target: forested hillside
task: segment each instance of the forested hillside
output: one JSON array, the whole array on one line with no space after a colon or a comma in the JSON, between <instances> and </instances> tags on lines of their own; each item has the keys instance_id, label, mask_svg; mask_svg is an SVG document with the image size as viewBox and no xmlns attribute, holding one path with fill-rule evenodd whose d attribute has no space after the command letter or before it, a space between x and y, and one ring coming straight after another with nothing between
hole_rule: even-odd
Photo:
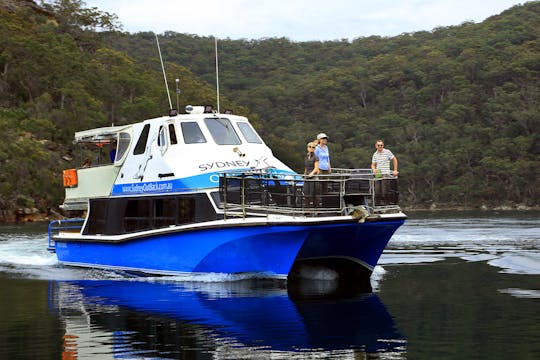
<instances>
[{"instance_id":1,"label":"forested hillside","mask_svg":"<svg viewBox=\"0 0 540 360\"><path fill-rule=\"evenodd\" d=\"M540 52L540 2L534 1L510 9L479 24L469 23L386 38L374 36L351 41L293 42L283 38L237 41L224 39L219 42L220 90L260 115L261 132L279 157L299 169L306 142L322 131L329 134L333 165L337 167L365 167L370 164L374 141L381 137L400 160L401 196L409 204L465 204L471 206L515 203L538 204L540 136L539 88ZM165 34L162 47L167 60L184 65L210 84L214 83L213 39L170 32ZM151 57L152 33L133 34L109 38L111 45L142 62Z\"/></svg>"},{"instance_id":2,"label":"forested hillside","mask_svg":"<svg viewBox=\"0 0 540 360\"><path fill-rule=\"evenodd\" d=\"M124 124L167 114L168 106L157 50L154 42L151 67L135 61L125 54L105 45L102 38L105 33L120 30L114 15L85 7L81 0L60 0L40 8L31 0L0 0L0 221L26 217L32 213L45 213L58 208L63 201L62 170L76 165L71 142L74 132L97 127ZM167 70L182 78L183 85L182 100L186 103L209 103L215 100L215 90L196 78L185 66L169 64ZM247 114L246 109L231 103L225 98L223 105Z\"/></svg>"},{"instance_id":3,"label":"forested hillside","mask_svg":"<svg viewBox=\"0 0 540 360\"><path fill-rule=\"evenodd\" d=\"M305 143L321 131L329 133L333 167L367 167L370 162L374 141L381 137L400 160L400 185L402 202L408 207L453 206L538 205L540 152L539 86L540 56L540 1L534 1L510 9L479 24L469 23L387 38L373 36L352 41L298 42L275 38L256 40L219 40L221 106L249 116L278 157L299 171ZM150 33L123 33L115 15L88 7L81 0L60 0L40 6L30 1L0 0L0 217L19 208L37 209L40 213L56 207L62 200L61 170L72 165L72 132L101 126L118 125L164 114L168 107L154 36ZM180 78L180 105L215 103L214 39L169 32L159 36L171 88L174 92L174 78Z\"/></svg>"}]
</instances>

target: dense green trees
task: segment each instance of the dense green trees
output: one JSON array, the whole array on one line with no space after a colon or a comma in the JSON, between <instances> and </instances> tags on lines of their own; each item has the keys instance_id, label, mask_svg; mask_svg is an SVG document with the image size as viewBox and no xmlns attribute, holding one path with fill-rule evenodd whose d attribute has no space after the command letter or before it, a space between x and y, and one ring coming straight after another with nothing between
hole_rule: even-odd
<instances>
[{"instance_id":1,"label":"dense green trees","mask_svg":"<svg viewBox=\"0 0 540 360\"><path fill-rule=\"evenodd\" d=\"M538 201L540 136L539 106L540 34L540 2L533 1L512 8L479 24L467 22L460 25L386 38L375 36L346 41L296 43L283 38L235 41L227 39L220 41L220 74L222 91L247 106L261 116L260 130L277 155L300 171L303 145L321 131L329 132L333 166L367 167L370 162L374 141L382 137L400 159L402 199L409 205L424 205L438 203L474 206L513 203L536 205ZM167 33L166 58L185 65L210 84L213 80L212 39L190 35ZM145 33L126 37L110 37L109 44L145 62Z\"/></svg>"},{"instance_id":2,"label":"dense green trees","mask_svg":"<svg viewBox=\"0 0 540 360\"><path fill-rule=\"evenodd\" d=\"M538 206L540 135L539 103L540 59L540 1L532 1L512 8L479 24L469 23L386 38L375 36L358 38L353 41L295 42L282 38L219 41L221 106L249 116L277 156L300 171L304 144L321 131L329 133L333 166L338 167L369 167L375 139L382 138L400 159L401 195L404 205L423 206L432 204L477 206L518 203ZM40 10L22 7L17 10L3 8L0 0L0 201L0 210L30 203L43 209L56 206L61 200L60 174L71 154L70 143L74 131L113 124L123 124L164 114L168 107L153 33L124 34L114 15L86 8L81 0L58 0ZM179 105L215 103L214 39L170 32L159 35L170 86L174 90L174 78L179 78L182 90Z\"/></svg>"},{"instance_id":3,"label":"dense green trees","mask_svg":"<svg viewBox=\"0 0 540 360\"><path fill-rule=\"evenodd\" d=\"M101 126L120 125L166 114L168 106L157 56L150 67L133 60L124 53L106 46L102 40L103 33L95 29L115 30L115 17L95 9L85 9L83 1L59 0L43 9L21 5L15 8L0 0L0 210L9 210L20 207L35 207L42 211L59 205L63 199L62 170L73 165L70 161L73 157L71 146L74 132ZM168 71L181 77L183 82L183 100L185 104L214 99L213 90L198 80L184 67L167 63Z\"/></svg>"}]
</instances>

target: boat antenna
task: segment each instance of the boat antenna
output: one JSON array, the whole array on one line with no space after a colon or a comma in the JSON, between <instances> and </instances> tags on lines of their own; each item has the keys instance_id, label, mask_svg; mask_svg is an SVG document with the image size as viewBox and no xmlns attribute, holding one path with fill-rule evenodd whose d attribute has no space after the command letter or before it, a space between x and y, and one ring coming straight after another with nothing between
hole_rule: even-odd
<instances>
[{"instance_id":1,"label":"boat antenna","mask_svg":"<svg viewBox=\"0 0 540 360\"><path fill-rule=\"evenodd\" d=\"M219 75L218 56L217 39L214 35L215 43L215 56L216 76L216 80L217 100L217 112L220 113L220 100L219 81Z\"/></svg>"},{"instance_id":2,"label":"boat antenna","mask_svg":"<svg viewBox=\"0 0 540 360\"><path fill-rule=\"evenodd\" d=\"M166 73L165 72L164 65L161 52L158 37L156 33L155 36L159 55L163 74L166 89L169 103L169 115L171 116L175 116L176 114L176 110L175 112L172 106L172 103L169 90L167 83Z\"/></svg>"}]
</instances>

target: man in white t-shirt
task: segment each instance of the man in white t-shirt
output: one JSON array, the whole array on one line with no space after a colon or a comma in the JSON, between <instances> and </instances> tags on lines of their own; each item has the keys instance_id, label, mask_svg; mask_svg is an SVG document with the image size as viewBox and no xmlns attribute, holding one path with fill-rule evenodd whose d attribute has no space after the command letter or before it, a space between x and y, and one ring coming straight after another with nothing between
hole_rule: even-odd
<instances>
[{"instance_id":1,"label":"man in white t-shirt","mask_svg":"<svg viewBox=\"0 0 540 360\"><path fill-rule=\"evenodd\" d=\"M384 142L381 140L377 140L375 144L376 150L374 154L373 154L371 167L375 175L379 170L381 175L391 175L397 177L398 173L398 163L397 159L389 149L384 149ZM390 170L390 161L392 161L393 167L393 171Z\"/></svg>"}]
</instances>

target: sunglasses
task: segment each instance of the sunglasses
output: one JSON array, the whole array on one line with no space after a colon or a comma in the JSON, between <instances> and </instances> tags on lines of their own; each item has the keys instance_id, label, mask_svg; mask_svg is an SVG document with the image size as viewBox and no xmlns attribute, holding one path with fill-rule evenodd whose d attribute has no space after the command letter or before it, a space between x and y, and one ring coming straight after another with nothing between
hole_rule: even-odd
<instances>
[{"instance_id":1,"label":"sunglasses","mask_svg":"<svg viewBox=\"0 0 540 360\"><path fill-rule=\"evenodd\" d=\"M384 145L377 145L377 147L384 147Z\"/></svg>"},{"instance_id":2,"label":"sunglasses","mask_svg":"<svg viewBox=\"0 0 540 360\"><path fill-rule=\"evenodd\" d=\"M315 148L315 146L308 146L308 148Z\"/></svg>"}]
</instances>

